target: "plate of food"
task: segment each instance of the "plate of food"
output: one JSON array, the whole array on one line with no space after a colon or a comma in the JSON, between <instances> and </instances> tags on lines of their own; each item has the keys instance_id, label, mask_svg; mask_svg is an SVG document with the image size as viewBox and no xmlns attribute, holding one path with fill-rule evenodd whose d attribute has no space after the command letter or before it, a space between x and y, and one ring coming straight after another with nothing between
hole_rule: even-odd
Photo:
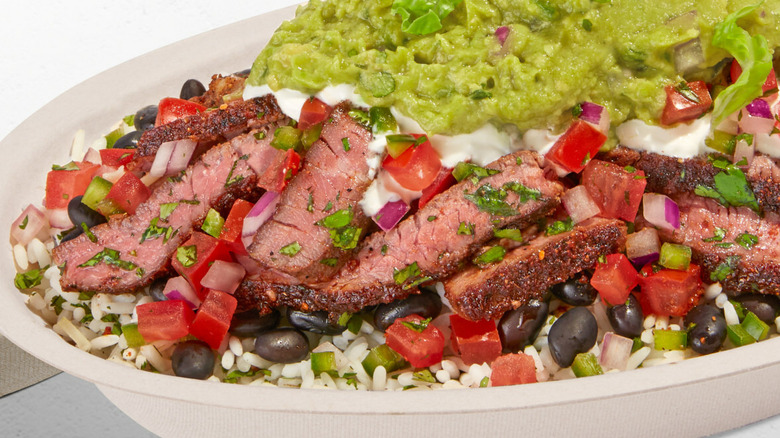
<instances>
[{"instance_id":1,"label":"plate of food","mask_svg":"<svg viewBox=\"0 0 780 438\"><path fill-rule=\"evenodd\" d=\"M777 413L765 388L777 382L777 202L776 87L770 54L777 43L774 3L713 9L709 4L657 6L632 15L634 4L518 2L501 7L463 0L420 8L405 2L312 2L272 35L292 9L257 17L150 53L90 79L44 107L3 141L5 147L35 151L4 162L16 203L3 207L12 235L4 269L17 288L3 291L2 330L9 339L48 363L91 382L131 417L160 436L264 429L285 434L326 429L359 431L378 423L402 431L511 433L518 417L534 431L556 421L556 433L623 433L639 421L653 418L643 435L667 430L672 420L681 435L695 436L733 428ZM161 73L148 66L186 59ZM185 80L216 74L209 85ZM66 121L55 115L85 107ZM144 83L116 91L115 83ZM704 415L681 415L692 405ZM53 139L74 138L68 149Z\"/></svg>"}]
</instances>

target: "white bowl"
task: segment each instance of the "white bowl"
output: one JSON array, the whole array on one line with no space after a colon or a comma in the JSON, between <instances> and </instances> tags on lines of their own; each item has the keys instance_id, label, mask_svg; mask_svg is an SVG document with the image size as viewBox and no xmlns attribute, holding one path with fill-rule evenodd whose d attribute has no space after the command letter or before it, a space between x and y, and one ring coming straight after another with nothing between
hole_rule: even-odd
<instances>
[{"instance_id":1,"label":"white bowl","mask_svg":"<svg viewBox=\"0 0 780 438\"><path fill-rule=\"evenodd\" d=\"M0 253L0 275L6 286L0 290L0 331L14 343L47 363L97 385L110 400L141 425L162 436L206 437L231 435L296 436L311 434L319 437L352 435L403 436L436 435L463 436L515 436L524 433L567 436L700 436L734 428L780 413L776 392L780 384L780 338L671 365L576 380L509 387L467 390L388 393L365 393L247 387L190 380L135 370L88 355L65 342L24 306L25 297L12 286L14 271L9 244ZM54 162L66 162L69 142L76 130L86 128L88 139L97 137L128 112L176 91L185 77L206 77L215 72L234 72L248 67L282 19L292 16L293 8L289 8L246 20L164 48L121 65L88 80L55 99L14 130L1 144L5 155L0 167L5 180L1 191L7 200L0 207L1 223L10 224L27 203L39 204L43 196L44 176Z\"/></svg>"}]
</instances>

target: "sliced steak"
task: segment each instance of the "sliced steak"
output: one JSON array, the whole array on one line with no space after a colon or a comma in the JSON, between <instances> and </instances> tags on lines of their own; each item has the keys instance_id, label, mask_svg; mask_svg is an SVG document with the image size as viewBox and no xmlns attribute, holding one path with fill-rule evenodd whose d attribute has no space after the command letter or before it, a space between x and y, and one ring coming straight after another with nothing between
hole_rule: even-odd
<instances>
[{"instance_id":1,"label":"sliced steak","mask_svg":"<svg viewBox=\"0 0 780 438\"><path fill-rule=\"evenodd\" d=\"M700 185L711 187L714 185L714 176L722 170L713 166L706 155L703 155L688 159L677 158L648 152L636 151L622 147L617 148L598 157L623 166L631 165L645 172L647 184L646 191L660 193L670 196L681 195L694 192L695 188ZM747 179L751 186L758 202L764 211L780 213L780 168L775 160L763 155L756 155L750 166L741 167Z\"/></svg>"},{"instance_id":2,"label":"sliced steak","mask_svg":"<svg viewBox=\"0 0 780 438\"><path fill-rule=\"evenodd\" d=\"M320 140L313 144L299 173L282 194L277 209L272 218L261 227L247 251L262 267L295 277L300 282L311 284L323 282L331 278L351 255L359 240L367 229L370 219L366 217L358 203L371 183L368 160L376 155L367 148L372 137L371 132L348 116L349 105L340 105L333 111L329 120L323 127ZM338 229L328 228L337 219L346 220L346 224ZM336 241L340 236L351 237L345 242ZM299 248L296 252L291 251L289 245ZM288 249L279 253L282 248Z\"/></svg>"},{"instance_id":3,"label":"sliced steak","mask_svg":"<svg viewBox=\"0 0 780 438\"><path fill-rule=\"evenodd\" d=\"M502 261L484 267L472 266L443 281L446 295L455 312L464 317L473 320L498 318L505 311L524 305L531 299L540 299L550 286L565 281L580 272L593 267L600 256L624 250L627 229L622 220L594 218L577 225L573 230L552 236L542 235L507 253Z\"/></svg>"},{"instance_id":4,"label":"sliced steak","mask_svg":"<svg viewBox=\"0 0 780 438\"><path fill-rule=\"evenodd\" d=\"M493 238L493 229L511 226L523 228L550 214L559 204L563 188L560 184L546 179L540 166L542 158L534 153L524 151L508 155L487 166L500 172L482 179L467 178L435 197L424 207L389 231L374 233L365 240L355 258L347 262L331 282L316 289L305 286L276 287L261 279L246 281L238 293L240 303L249 306L258 306L282 304L305 310L326 310L332 313L354 312L366 306L390 301L411 294L416 283L448 276L460 267L462 261L470 256L488 240ZM507 188L513 186L517 192Z\"/></svg>"},{"instance_id":5,"label":"sliced steak","mask_svg":"<svg viewBox=\"0 0 780 438\"><path fill-rule=\"evenodd\" d=\"M108 223L94 227L87 233L53 248L53 260L62 270L61 282L63 289L116 293L134 290L147 284L165 271L176 248L189 237L195 224L202 221L210 207L227 195L244 191L250 186L275 188L283 168L286 153L271 147L269 143L276 125L269 125L262 130L267 136L260 141L252 133L240 136L209 150L187 168L181 176L166 179L155 187L149 199L140 205L133 216L113 216ZM177 203L169 216L161 218L161 204Z\"/></svg>"},{"instance_id":6,"label":"sliced steak","mask_svg":"<svg viewBox=\"0 0 780 438\"><path fill-rule=\"evenodd\" d=\"M137 148L132 162L127 165L128 169L145 171L149 170L160 145L166 142L182 139L192 139L198 141L195 157L217 143L222 142L246 131L273 123L282 122L288 120L279 108L275 99L271 94L262 97L245 100L235 100L224 106L202 113L184 117L144 132L138 142Z\"/></svg>"},{"instance_id":7,"label":"sliced steak","mask_svg":"<svg viewBox=\"0 0 780 438\"><path fill-rule=\"evenodd\" d=\"M189 100L205 106L208 108L215 108L236 99L241 99L241 94L243 91L246 78L241 76L233 75L223 76L215 73L212 77L207 91L201 96L195 97Z\"/></svg>"},{"instance_id":8,"label":"sliced steak","mask_svg":"<svg viewBox=\"0 0 780 438\"><path fill-rule=\"evenodd\" d=\"M662 239L692 247L694 261L702 266L703 280L710 282L719 281L727 291L738 293L758 292L768 294L780 295L780 216L774 213L767 213L763 219L746 207L724 207L713 200L692 195L686 195L676 198L680 211L681 228L673 232L661 231ZM750 236L738 237L746 233L756 237L758 241L749 249L734 242L742 242L750 248ZM725 231L725 235L722 240L712 240L717 227Z\"/></svg>"}]
</instances>

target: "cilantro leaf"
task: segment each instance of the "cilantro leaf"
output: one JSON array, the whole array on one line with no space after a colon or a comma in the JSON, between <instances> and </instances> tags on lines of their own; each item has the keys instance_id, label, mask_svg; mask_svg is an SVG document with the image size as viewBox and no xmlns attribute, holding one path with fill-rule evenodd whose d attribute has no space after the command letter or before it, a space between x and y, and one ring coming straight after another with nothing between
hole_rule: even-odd
<instances>
[{"instance_id":1,"label":"cilantro leaf","mask_svg":"<svg viewBox=\"0 0 780 438\"><path fill-rule=\"evenodd\" d=\"M504 238L519 242L523 242L523 236L521 230L517 229L509 228L507 229L494 229L493 232L494 237L499 238Z\"/></svg>"},{"instance_id":2,"label":"cilantro leaf","mask_svg":"<svg viewBox=\"0 0 780 438\"><path fill-rule=\"evenodd\" d=\"M736 268L741 258L740 256L729 256L721 263L710 274L710 279L713 281L721 281L725 280L728 276L732 274Z\"/></svg>"},{"instance_id":3,"label":"cilantro leaf","mask_svg":"<svg viewBox=\"0 0 780 438\"><path fill-rule=\"evenodd\" d=\"M572 230L574 226L571 218L564 221L557 221L547 226L546 231L546 236L551 236L567 232Z\"/></svg>"},{"instance_id":4,"label":"cilantro leaf","mask_svg":"<svg viewBox=\"0 0 780 438\"><path fill-rule=\"evenodd\" d=\"M33 269L26 272L17 273L14 280L14 284L19 290L23 290L30 289L36 286L40 285L43 277L43 273L49 266L39 269Z\"/></svg>"},{"instance_id":5,"label":"cilantro leaf","mask_svg":"<svg viewBox=\"0 0 780 438\"><path fill-rule=\"evenodd\" d=\"M418 322L410 321L401 321L402 325L416 332L421 333L427 328L429 323L431 322L432 318L427 318Z\"/></svg>"},{"instance_id":6,"label":"cilantro leaf","mask_svg":"<svg viewBox=\"0 0 780 438\"><path fill-rule=\"evenodd\" d=\"M713 236L708 238L703 238L702 241L707 242L716 242L714 241L720 242L723 240L727 232L727 230L723 228L720 228L716 227L714 231Z\"/></svg>"},{"instance_id":7,"label":"cilantro leaf","mask_svg":"<svg viewBox=\"0 0 780 438\"><path fill-rule=\"evenodd\" d=\"M465 194L464 198L475 204L479 210L497 216L513 216L519 213L511 205L504 201L507 196L506 190L502 188L496 189L489 184L485 184L477 189L473 194Z\"/></svg>"},{"instance_id":8,"label":"cilantro leaf","mask_svg":"<svg viewBox=\"0 0 780 438\"><path fill-rule=\"evenodd\" d=\"M285 255L291 257L295 256L302 248L300 244L296 241L295 241L283 247L279 250L280 254Z\"/></svg>"},{"instance_id":9,"label":"cilantro leaf","mask_svg":"<svg viewBox=\"0 0 780 438\"><path fill-rule=\"evenodd\" d=\"M741 234L735 239L735 243L743 247L748 250L752 249L757 243L758 245L759 240L758 236L746 232Z\"/></svg>"},{"instance_id":10,"label":"cilantro leaf","mask_svg":"<svg viewBox=\"0 0 780 438\"><path fill-rule=\"evenodd\" d=\"M477 265L482 266L502 261L506 253L506 249L499 245L497 245L492 247L473 259L473 263Z\"/></svg>"},{"instance_id":11,"label":"cilantro leaf","mask_svg":"<svg viewBox=\"0 0 780 438\"><path fill-rule=\"evenodd\" d=\"M393 268L393 276L394 282L398 285L403 285L402 290L407 290L432 279L428 276L422 276L422 273L416 261L402 269Z\"/></svg>"},{"instance_id":12,"label":"cilantro leaf","mask_svg":"<svg viewBox=\"0 0 780 438\"><path fill-rule=\"evenodd\" d=\"M426 35L437 31L442 28L442 20L453 11L462 0L395 0L392 5L391 10L394 14L400 15L403 20L402 25L402 31L406 33L417 35Z\"/></svg>"}]
</instances>

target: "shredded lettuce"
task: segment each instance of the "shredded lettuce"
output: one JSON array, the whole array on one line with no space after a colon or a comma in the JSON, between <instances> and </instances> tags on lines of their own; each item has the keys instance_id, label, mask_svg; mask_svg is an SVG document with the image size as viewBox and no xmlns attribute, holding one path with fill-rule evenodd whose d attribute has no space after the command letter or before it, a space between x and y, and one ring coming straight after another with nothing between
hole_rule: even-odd
<instances>
[{"instance_id":1,"label":"shredded lettuce","mask_svg":"<svg viewBox=\"0 0 780 438\"><path fill-rule=\"evenodd\" d=\"M442 28L442 20L453 11L462 0L394 0L393 4L391 9L393 13L401 16L403 20L402 27L403 32L416 35L424 35L436 32Z\"/></svg>"},{"instance_id":2,"label":"shredded lettuce","mask_svg":"<svg viewBox=\"0 0 780 438\"><path fill-rule=\"evenodd\" d=\"M713 118L713 127L717 127L726 117L744 107L754 99L762 95L762 87L772 67L772 54L769 50L767 40L761 35L752 36L744 29L738 26L737 21L756 10L764 1L751 6L747 6L734 13L730 14L724 21L716 25L712 42L713 46L724 49L736 59L742 69L742 73L736 82L722 91L714 101Z\"/></svg>"}]
</instances>

